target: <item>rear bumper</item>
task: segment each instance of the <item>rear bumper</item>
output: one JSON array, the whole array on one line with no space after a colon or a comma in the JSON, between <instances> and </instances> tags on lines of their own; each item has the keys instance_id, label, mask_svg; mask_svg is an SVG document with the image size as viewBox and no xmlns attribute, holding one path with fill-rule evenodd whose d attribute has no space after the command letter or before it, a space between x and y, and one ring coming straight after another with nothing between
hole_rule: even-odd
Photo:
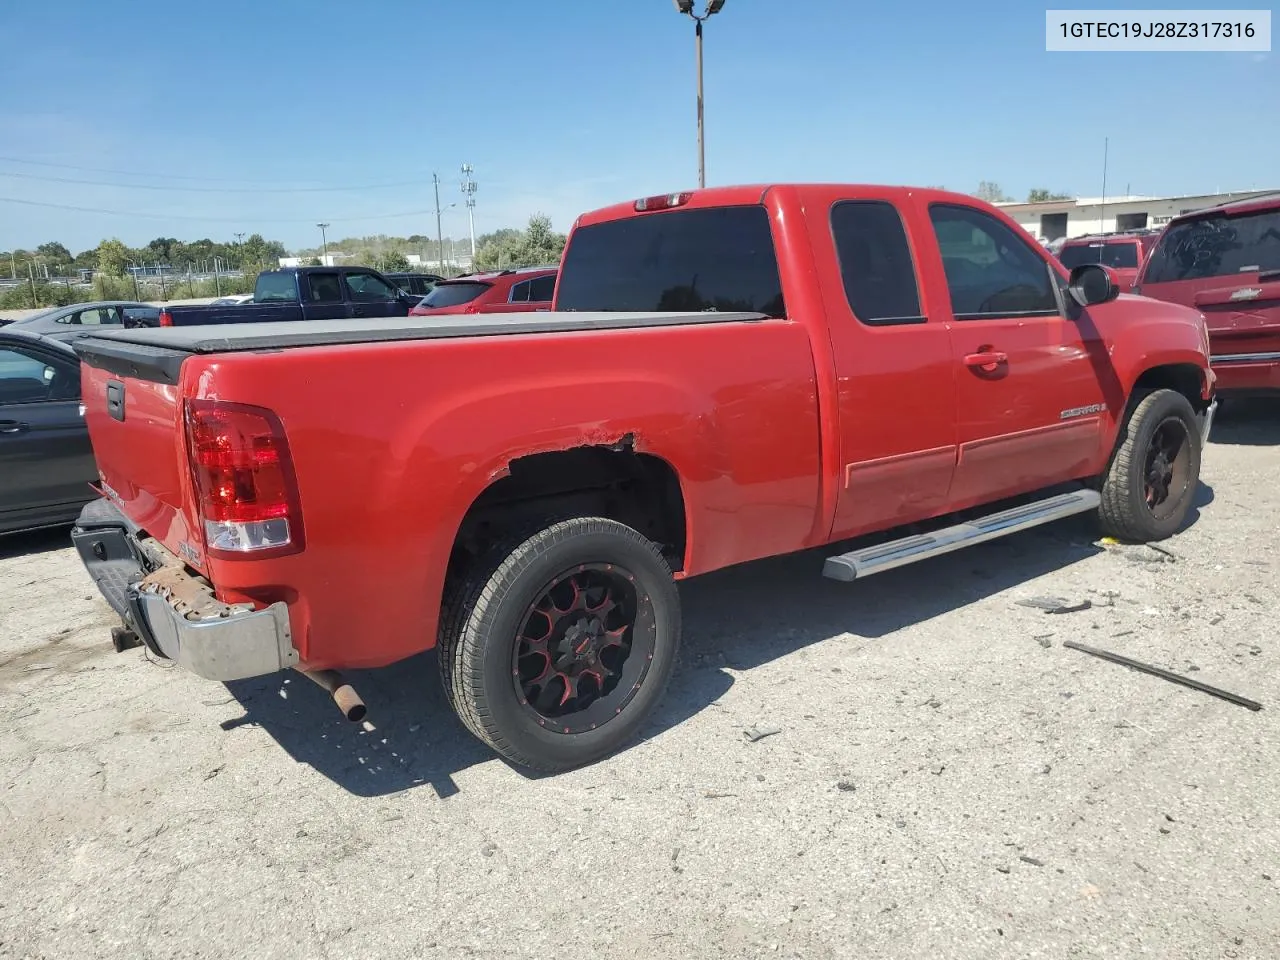
<instances>
[{"instance_id":1,"label":"rear bumper","mask_svg":"<svg viewBox=\"0 0 1280 960\"><path fill-rule=\"evenodd\" d=\"M297 665L300 659L293 645L287 606L280 601L258 610L247 604L228 605L218 600L209 581L188 572L184 564L155 540L146 536L108 501L99 499L85 507L71 535L86 569L109 604L156 655L174 662L202 678L224 682L269 674Z\"/></svg>"}]
</instances>

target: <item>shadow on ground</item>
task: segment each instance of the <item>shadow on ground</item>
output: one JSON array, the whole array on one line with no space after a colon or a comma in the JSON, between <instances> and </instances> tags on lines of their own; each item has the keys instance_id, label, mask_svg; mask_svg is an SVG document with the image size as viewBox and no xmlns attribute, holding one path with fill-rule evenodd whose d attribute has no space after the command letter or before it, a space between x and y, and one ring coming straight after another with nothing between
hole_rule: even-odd
<instances>
[{"instance_id":1,"label":"shadow on ground","mask_svg":"<svg viewBox=\"0 0 1280 960\"><path fill-rule=\"evenodd\" d=\"M824 557L842 549L841 545L751 563L702 576L680 585L685 626L681 661L664 702L641 733L646 739L684 722L725 694L735 681L725 669L748 670L825 639L847 633L866 638L881 638L1095 555L1104 549L1095 543L1096 526L1079 517L881 574L866 583L844 584L821 577ZM227 686L245 708L245 716L223 725L227 728L249 723L260 725L296 760L309 765L347 791L360 796L380 796L428 784L443 798L459 792L455 774L496 757L465 730L444 699L433 651L384 669L347 674L369 707L368 727L346 721L323 690L299 674L237 682ZM1196 508L1212 502L1212 490L1202 486Z\"/></svg>"},{"instance_id":2,"label":"shadow on ground","mask_svg":"<svg viewBox=\"0 0 1280 960\"><path fill-rule=\"evenodd\" d=\"M1224 401L1215 417L1210 436L1210 442L1214 444L1252 446L1267 446L1280 445L1280 398L1261 397Z\"/></svg>"},{"instance_id":3,"label":"shadow on ground","mask_svg":"<svg viewBox=\"0 0 1280 960\"><path fill-rule=\"evenodd\" d=\"M0 561L21 556L34 555L72 547L70 536L71 524L59 527L14 534L0 535Z\"/></svg>"}]
</instances>

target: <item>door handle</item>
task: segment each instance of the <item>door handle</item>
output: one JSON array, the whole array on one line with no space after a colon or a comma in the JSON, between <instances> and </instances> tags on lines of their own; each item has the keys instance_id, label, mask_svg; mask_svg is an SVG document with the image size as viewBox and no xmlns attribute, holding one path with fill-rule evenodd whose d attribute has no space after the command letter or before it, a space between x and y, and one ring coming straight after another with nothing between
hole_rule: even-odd
<instances>
[{"instance_id":1,"label":"door handle","mask_svg":"<svg viewBox=\"0 0 1280 960\"><path fill-rule=\"evenodd\" d=\"M964 361L967 366L979 368L984 372L994 372L1002 364L1007 364L1008 360L1007 354L1000 351L987 350L965 355Z\"/></svg>"},{"instance_id":2,"label":"door handle","mask_svg":"<svg viewBox=\"0 0 1280 960\"><path fill-rule=\"evenodd\" d=\"M29 423L13 420L0 420L0 434L15 434L28 431L31 428Z\"/></svg>"}]
</instances>

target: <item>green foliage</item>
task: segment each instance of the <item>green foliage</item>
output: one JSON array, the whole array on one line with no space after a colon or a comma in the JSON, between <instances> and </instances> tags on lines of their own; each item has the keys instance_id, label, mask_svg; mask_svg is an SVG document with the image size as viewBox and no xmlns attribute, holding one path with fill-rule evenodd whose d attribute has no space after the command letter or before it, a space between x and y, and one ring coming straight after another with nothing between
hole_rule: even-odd
<instances>
[{"instance_id":1,"label":"green foliage","mask_svg":"<svg viewBox=\"0 0 1280 960\"><path fill-rule=\"evenodd\" d=\"M125 275L132 251L120 240L113 238L102 240L97 249L97 264L100 271L110 277L120 277Z\"/></svg>"},{"instance_id":2,"label":"green foliage","mask_svg":"<svg viewBox=\"0 0 1280 960\"><path fill-rule=\"evenodd\" d=\"M1029 191L1027 199L1027 203L1032 203L1073 199L1070 194L1054 193L1044 188L1034 188Z\"/></svg>"},{"instance_id":3,"label":"green foliage","mask_svg":"<svg viewBox=\"0 0 1280 960\"><path fill-rule=\"evenodd\" d=\"M410 263L405 255L396 249L384 255L381 259L381 270L384 272L404 272L410 270Z\"/></svg>"},{"instance_id":4,"label":"green foliage","mask_svg":"<svg viewBox=\"0 0 1280 960\"><path fill-rule=\"evenodd\" d=\"M1012 201L1014 198L1004 193L1000 186L996 183L988 181L981 181L973 196L990 203L995 203Z\"/></svg>"},{"instance_id":5,"label":"green foliage","mask_svg":"<svg viewBox=\"0 0 1280 960\"><path fill-rule=\"evenodd\" d=\"M321 266L322 264L319 257L311 256L313 257L304 258L299 261L301 266Z\"/></svg>"},{"instance_id":6,"label":"green foliage","mask_svg":"<svg viewBox=\"0 0 1280 960\"><path fill-rule=\"evenodd\" d=\"M478 271L558 263L566 241L565 235L553 232L549 216L538 214L530 218L527 229L523 231L509 230L500 231L485 238L483 244L478 243L474 269Z\"/></svg>"}]
</instances>

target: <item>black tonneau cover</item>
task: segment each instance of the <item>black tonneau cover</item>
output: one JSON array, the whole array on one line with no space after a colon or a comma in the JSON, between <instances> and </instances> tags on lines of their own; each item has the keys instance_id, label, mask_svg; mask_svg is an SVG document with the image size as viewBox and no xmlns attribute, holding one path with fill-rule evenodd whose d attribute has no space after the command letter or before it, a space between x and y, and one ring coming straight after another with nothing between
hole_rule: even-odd
<instances>
[{"instance_id":1,"label":"black tonneau cover","mask_svg":"<svg viewBox=\"0 0 1280 960\"><path fill-rule=\"evenodd\" d=\"M206 354L465 337L646 328L682 325L758 321L769 319L761 313L528 312L496 314L416 316L383 318L222 324L113 330L78 339L74 343L75 352L86 362L120 376L176 384L183 359L193 354Z\"/></svg>"}]
</instances>

